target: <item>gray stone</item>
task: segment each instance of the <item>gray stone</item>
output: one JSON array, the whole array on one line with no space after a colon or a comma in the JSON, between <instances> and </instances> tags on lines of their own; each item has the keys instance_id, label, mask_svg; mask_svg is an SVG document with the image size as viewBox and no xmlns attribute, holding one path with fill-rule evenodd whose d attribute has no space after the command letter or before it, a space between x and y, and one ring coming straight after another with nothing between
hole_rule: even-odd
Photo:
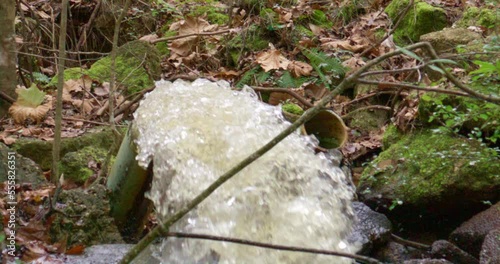
<instances>
[{"instance_id":1,"label":"gray stone","mask_svg":"<svg viewBox=\"0 0 500 264\"><path fill-rule=\"evenodd\" d=\"M432 245L431 253L434 258L440 258L448 260L455 264L478 264L479 261L466 252L449 242L445 240L437 240Z\"/></svg>"},{"instance_id":2,"label":"gray stone","mask_svg":"<svg viewBox=\"0 0 500 264\"><path fill-rule=\"evenodd\" d=\"M484 240L480 254L480 264L496 264L500 263L500 229L497 229L490 231Z\"/></svg>"},{"instance_id":3,"label":"gray stone","mask_svg":"<svg viewBox=\"0 0 500 264\"><path fill-rule=\"evenodd\" d=\"M481 212L474 216L452 232L449 239L453 243L457 245L462 249L473 255L474 257L478 257L481 250L481 247L486 236L489 232L496 229L500 229L500 201L485 211Z\"/></svg>"},{"instance_id":4,"label":"gray stone","mask_svg":"<svg viewBox=\"0 0 500 264\"><path fill-rule=\"evenodd\" d=\"M25 183L30 183L34 187L47 183L46 179L44 178L43 173L39 166L35 162L28 158L23 157L15 151L10 149L2 143L0 143L0 181L2 182L8 180L9 171L9 157L8 153L11 152L17 153L15 155L15 159L10 158L10 161L15 161L15 180L16 184Z\"/></svg>"},{"instance_id":5,"label":"gray stone","mask_svg":"<svg viewBox=\"0 0 500 264\"><path fill-rule=\"evenodd\" d=\"M434 48L438 54L449 52L454 52L454 49L459 45L464 45L476 39L480 39L482 35L463 28L446 28L440 31L425 34L420 37L420 41L425 41L429 42Z\"/></svg>"},{"instance_id":6,"label":"gray stone","mask_svg":"<svg viewBox=\"0 0 500 264\"><path fill-rule=\"evenodd\" d=\"M354 202L352 205L356 215L356 221L352 233L348 236L347 240L352 243L361 247L359 254L368 254L374 246L385 244L389 240L392 227L390 220L384 215L374 211L364 204L360 202Z\"/></svg>"}]
</instances>

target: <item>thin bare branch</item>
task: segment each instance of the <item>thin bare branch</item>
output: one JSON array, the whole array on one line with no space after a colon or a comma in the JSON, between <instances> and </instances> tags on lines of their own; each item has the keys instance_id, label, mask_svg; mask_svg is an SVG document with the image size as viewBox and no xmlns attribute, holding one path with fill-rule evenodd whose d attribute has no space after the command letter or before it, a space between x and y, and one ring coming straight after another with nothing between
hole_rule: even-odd
<instances>
[{"instance_id":1,"label":"thin bare branch","mask_svg":"<svg viewBox=\"0 0 500 264\"><path fill-rule=\"evenodd\" d=\"M366 263L380 264L382 263L372 258L359 255L336 251L330 250L326 250L307 248L300 247L279 245L275 244L265 243L242 239L226 237L192 233L172 232L166 233L166 237L189 238L226 242L245 245L278 250L309 253L326 255L335 256L345 257L357 260Z\"/></svg>"},{"instance_id":2,"label":"thin bare branch","mask_svg":"<svg viewBox=\"0 0 500 264\"><path fill-rule=\"evenodd\" d=\"M172 41L178 39L185 38L193 36L205 36L218 35L228 33L232 30L231 29L227 29L227 30L218 31L214 32L205 32L188 34L176 36L169 37L156 39L157 40L150 41L151 44L154 44L160 42L167 41Z\"/></svg>"},{"instance_id":3,"label":"thin bare branch","mask_svg":"<svg viewBox=\"0 0 500 264\"><path fill-rule=\"evenodd\" d=\"M286 93L292 96L297 99L300 103L309 108L315 106L308 101L302 96L295 92L289 89L284 88L270 87L266 87L252 86L252 90L253 89L256 91L264 92L263 91L267 92L271 92Z\"/></svg>"},{"instance_id":4,"label":"thin bare branch","mask_svg":"<svg viewBox=\"0 0 500 264\"><path fill-rule=\"evenodd\" d=\"M379 86L384 87L384 89L397 88L401 88L418 90L430 92L435 92L453 95L468 97L473 97L473 96L467 93L459 91L452 90L448 90L435 88L423 87L415 85L399 83L387 82L382 82L374 81L363 79L359 79L358 81L359 83L376 85Z\"/></svg>"}]
</instances>

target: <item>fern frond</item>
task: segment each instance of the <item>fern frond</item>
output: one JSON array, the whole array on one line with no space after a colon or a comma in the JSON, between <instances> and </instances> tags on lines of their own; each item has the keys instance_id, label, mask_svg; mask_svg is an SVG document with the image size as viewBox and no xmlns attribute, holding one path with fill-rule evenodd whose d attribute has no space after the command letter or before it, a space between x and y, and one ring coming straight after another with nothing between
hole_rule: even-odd
<instances>
[{"instance_id":1,"label":"fern frond","mask_svg":"<svg viewBox=\"0 0 500 264\"><path fill-rule=\"evenodd\" d=\"M237 82L235 86L238 88L243 88L244 85L250 85L254 76L259 72L260 68L260 66L257 66L253 68L244 73L240 80Z\"/></svg>"},{"instance_id":2,"label":"fern frond","mask_svg":"<svg viewBox=\"0 0 500 264\"><path fill-rule=\"evenodd\" d=\"M346 70L339 59L334 57L331 57L323 52L319 51L316 49L302 49L301 51L309 60L311 65L314 69L318 75L325 86L330 89L331 79L327 75L337 79L340 79L344 77Z\"/></svg>"}]
</instances>

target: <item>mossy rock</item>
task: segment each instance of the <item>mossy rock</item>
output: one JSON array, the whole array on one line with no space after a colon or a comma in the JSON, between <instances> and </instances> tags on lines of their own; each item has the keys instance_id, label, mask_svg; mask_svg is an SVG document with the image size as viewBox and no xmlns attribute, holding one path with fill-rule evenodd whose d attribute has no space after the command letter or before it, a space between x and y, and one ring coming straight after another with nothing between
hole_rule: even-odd
<instances>
[{"instance_id":1,"label":"mossy rock","mask_svg":"<svg viewBox=\"0 0 500 264\"><path fill-rule=\"evenodd\" d=\"M446 28L442 30L425 34L420 37L420 41L426 41L430 43L436 51L439 54L447 52L454 52L456 47L459 45L464 45L476 39L481 39L481 35L466 29L460 28Z\"/></svg>"},{"instance_id":2,"label":"mossy rock","mask_svg":"<svg viewBox=\"0 0 500 264\"><path fill-rule=\"evenodd\" d=\"M51 169L52 163L52 142L49 142L36 139L19 139L13 144L12 149L25 157L29 158L34 161L40 166L42 170L47 170ZM111 149L113 142L113 132L107 128L105 129L98 129L97 132L88 133L78 137L70 138L63 138L61 142L61 157L67 153L77 151L87 146L94 146L106 149Z\"/></svg>"},{"instance_id":3,"label":"mossy rock","mask_svg":"<svg viewBox=\"0 0 500 264\"><path fill-rule=\"evenodd\" d=\"M188 17L189 16L195 17L206 16L206 20L211 24L226 25L229 21L229 16L224 12L226 11L222 8L218 8L211 3L212 1L208 1L202 5L198 5L193 8L191 12L188 13Z\"/></svg>"},{"instance_id":4,"label":"mossy rock","mask_svg":"<svg viewBox=\"0 0 500 264\"><path fill-rule=\"evenodd\" d=\"M87 247L91 245L124 243L118 230L114 223L114 219L109 216L109 205L106 188L101 185L97 185L85 190L79 189L63 190L59 197L58 204L62 205L60 210L64 213L56 214L50 226L50 238L55 242L65 238L68 248L75 245L83 245Z\"/></svg>"},{"instance_id":5,"label":"mossy rock","mask_svg":"<svg viewBox=\"0 0 500 264\"><path fill-rule=\"evenodd\" d=\"M386 129L383 135L382 141L383 149L385 150L387 149L393 144L400 140L404 135L395 125L391 124Z\"/></svg>"},{"instance_id":6,"label":"mossy rock","mask_svg":"<svg viewBox=\"0 0 500 264\"><path fill-rule=\"evenodd\" d=\"M10 149L4 144L0 142L0 182L3 182L9 180L9 176L15 176L16 184L25 183L29 183L35 188L41 185L48 183L44 176L42 171L38 165L32 160L22 156L17 153L14 154L15 159L13 159L9 152L15 152ZM9 169L8 165L9 165L8 161L15 161L15 175L10 175L12 174L12 170ZM11 171L11 174L9 175L9 171Z\"/></svg>"},{"instance_id":7,"label":"mossy rock","mask_svg":"<svg viewBox=\"0 0 500 264\"><path fill-rule=\"evenodd\" d=\"M500 18L500 12L498 8L494 10L486 8L481 8L469 6L463 13L462 17L459 21L455 22L458 27L466 28L470 26L481 26L487 28L493 28L500 23L499 16Z\"/></svg>"},{"instance_id":8,"label":"mossy rock","mask_svg":"<svg viewBox=\"0 0 500 264\"><path fill-rule=\"evenodd\" d=\"M132 94L154 85L154 80L159 79L161 73L160 62L160 56L158 50L153 46L146 42L137 40L126 43L117 49L116 66L117 79L120 84L126 87L127 91L127 94ZM87 72L91 78L99 80L100 82L109 81L111 72L111 57L107 56L95 62Z\"/></svg>"},{"instance_id":9,"label":"mossy rock","mask_svg":"<svg viewBox=\"0 0 500 264\"><path fill-rule=\"evenodd\" d=\"M103 164L107 155L107 150L99 147L92 146L88 146L81 149L77 151L68 153L63 156L60 163L61 168L60 171L64 174L64 178L72 181L78 184L82 184L83 183L92 176L95 172L87 166L90 162L94 162L96 164Z\"/></svg>"},{"instance_id":10,"label":"mossy rock","mask_svg":"<svg viewBox=\"0 0 500 264\"><path fill-rule=\"evenodd\" d=\"M425 129L412 135L407 135L384 151L365 169L360 180L358 191L362 199L368 204L387 208L396 201L402 201L400 210L408 209L406 213L416 217L432 214L437 215L444 214L461 210L464 204L481 204L483 200L496 201L500 198L500 161L498 153L494 150L486 147L475 140L453 137L443 134L437 134Z\"/></svg>"},{"instance_id":11,"label":"mossy rock","mask_svg":"<svg viewBox=\"0 0 500 264\"><path fill-rule=\"evenodd\" d=\"M403 45L410 42L417 42L421 35L440 30L446 27L448 23L445 11L441 8L433 6L425 2L419 1L415 1L413 7L411 7L406 15L403 19L394 33L394 39L396 43ZM409 0L394 0L386 7L385 11L391 19L391 20L395 22L400 12L406 8L410 2Z\"/></svg>"},{"instance_id":12,"label":"mossy rock","mask_svg":"<svg viewBox=\"0 0 500 264\"><path fill-rule=\"evenodd\" d=\"M360 130L364 132L374 131L378 130L384 126L389 120L389 112L384 110L377 109L373 110L367 109L369 110L364 110L356 112L349 116L348 126L351 128L355 128Z\"/></svg>"},{"instance_id":13,"label":"mossy rock","mask_svg":"<svg viewBox=\"0 0 500 264\"><path fill-rule=\"evenodd\" d=\"M87 70L85 70L79 67L74 67L76 68L71 68L65 69L63 74L64 78L64 81L79 79L84 75L88 74L87 73ZM58 75L55 75L51 80L46 86L57 86L58 82Z\"/></svg>"},{"instance_id":14,"label":"mossy rock","mask_svg":"<svg viewBox=\"0 0 500 264\"><path fill-rule=\"evenodd\" d=\"M293 103L287 103L282 106L282 110L289 113L296 115L302 115L304 112L304 110L299 106Z\"/></svg>"}]
</instances>

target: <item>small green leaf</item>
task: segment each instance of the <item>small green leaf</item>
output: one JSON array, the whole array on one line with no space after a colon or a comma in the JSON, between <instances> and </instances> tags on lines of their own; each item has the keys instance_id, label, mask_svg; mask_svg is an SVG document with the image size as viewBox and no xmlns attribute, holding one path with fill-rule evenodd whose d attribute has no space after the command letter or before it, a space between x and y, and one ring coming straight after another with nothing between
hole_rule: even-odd
<instances>
[{"instance_id":1,"label":"small green leaf","mask_svg":"<svg viewBox=\"0 0 500 264\"><path fill-rule=\"evenodd\" d=\"M436 60L431 60L427 63L429 64L440 63L451 64L458 65L458 63L452 60L446 59L434 59Z\"/></svg>"},{"instance_id":2,"label":"small green leaf","mask_svg":"<svg viewBox=\"0 0 500 264\"><path fill-rule=\"evenodd\" d=\"M45 93L39 90L35 84L32 84L30 88L27 89L23 88L17 89L18 96L17 103L20 105L31 107L36 107L42 104L43 100L44 102Z\"/></svg>"},{"instance_id":3,"label":"small green leaf","mask_svg":"<svg viewBox=\"0 0 500 264\"><path fill-rule=\"evenodd\" d=\"M421 62L423 62L423 59L417 55L413 52L402 47L395 46L399 50L404 54Z\"/></svg>"},{"instance_id":4,"label":"small green leaf","mask_svg":"<svg viewBox=\"0 0 500 264\"><path fill-rule=\"evenodd\" d=\"M428 65L428 67L435 71L436 71L442 74L445 74L445 72L440 68L434 65Z\"/></svg>"}]
</instances>

